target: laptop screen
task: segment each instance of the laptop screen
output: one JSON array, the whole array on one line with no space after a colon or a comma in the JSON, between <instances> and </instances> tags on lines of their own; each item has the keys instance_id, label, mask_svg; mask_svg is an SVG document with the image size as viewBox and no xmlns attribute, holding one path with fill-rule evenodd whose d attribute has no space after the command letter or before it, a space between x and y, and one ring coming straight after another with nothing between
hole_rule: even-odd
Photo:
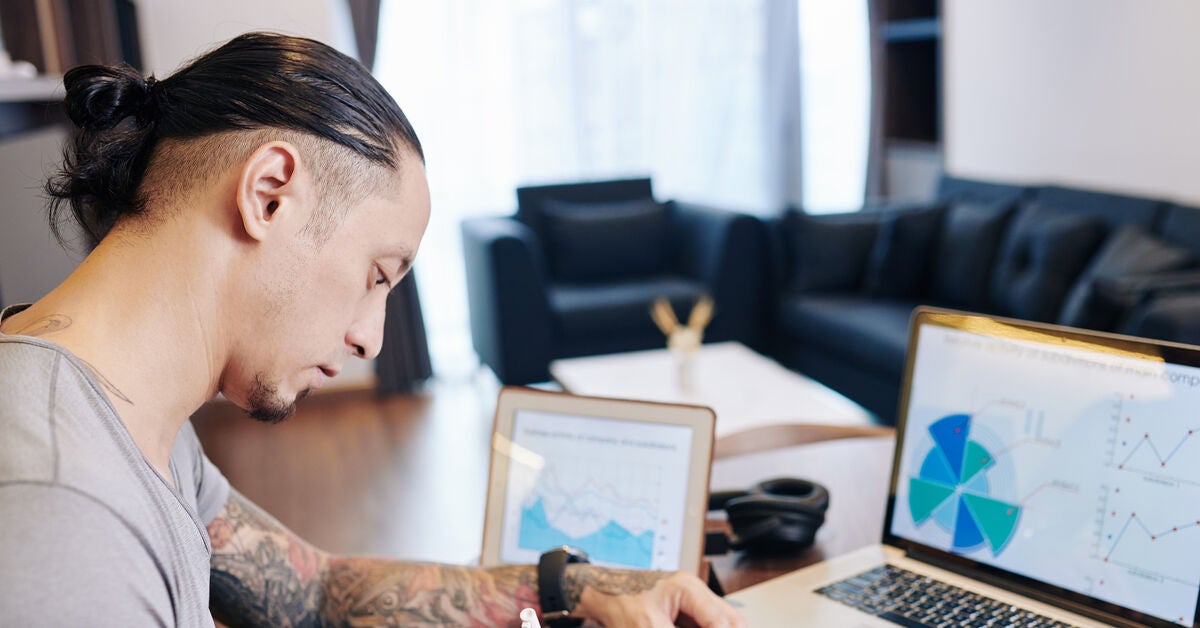
<instances>
[{"instance_id":1,"label":"laptop screen","mask_svg":"<svg viewBox=\"0 0 1200 628\"><path fill-rule=\"evenodd\" d=\"M1048 327L1030 327L979 317L946 317L926 316L918 316L914 329L887 533L895 537L1173 623L1193 626L1200 589L1200 389L1200 368L1171 361L1198 363L1190 350L1085 336Z\"/></svg>"}]
</instances>

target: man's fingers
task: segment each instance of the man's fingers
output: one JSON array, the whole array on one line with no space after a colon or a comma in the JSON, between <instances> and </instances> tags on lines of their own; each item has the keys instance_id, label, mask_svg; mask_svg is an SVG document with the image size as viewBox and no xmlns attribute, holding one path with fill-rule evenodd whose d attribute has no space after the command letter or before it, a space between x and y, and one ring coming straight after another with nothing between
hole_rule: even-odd
<instances>
[{"instance_id":1,"label":"man's fingers","mask_svg":"<svg viewBox=\"0 0 1200 628\"><path fill-rule=\"evenodd\" d=\"M681 581L680 605L679 609L681 614L689 618L698 626L702 628L744 628L746 622L730 605L711 591L697 578L686 578Z\"/></svg>"}]
</instances>

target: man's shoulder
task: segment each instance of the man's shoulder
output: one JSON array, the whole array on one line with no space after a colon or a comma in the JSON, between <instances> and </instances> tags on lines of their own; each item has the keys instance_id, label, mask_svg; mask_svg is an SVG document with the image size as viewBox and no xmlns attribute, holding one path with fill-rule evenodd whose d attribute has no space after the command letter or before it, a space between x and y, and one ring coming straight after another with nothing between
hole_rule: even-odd
<instances>
[{"instance_id":1,"label":"man's shoulder","mask_svg":"<svg viewBox=\"0 0 1200 628\"><path fill-rule=\"evenodd\" d=\"M62 348L32 338L0 336L0 432L5 436L0 441L0 482L26 481L70 484L74 482L87 484L113 475L115 461L129 467L129 456L122 445L120 432L106 399L100 394L74 358Z\"/></svg>"},{"instance_id":2,"label":"man's shoulder","mask_svg":"<svg viewBox=\"0 0 1200 628\"><path fill-rule=\"evenodd\" d=\"M83 393L94 398L99 392L77 358L63 347L37 338L22 336L0 335L0 393L0 411L13 404L22 402L48 404L50 392L60 394L67 392ZM52 406L47 405L47 410L53 410Z\"/></svg>"},{"instance_id":3,"label":"man's shoulder","mask_svg":"<svg viewBox=\"0 0 1200 628\"><path fill-rule=\"evenodd\" d=\"M19 391L24 385L48 382L52 378L54 370L65 357L56 345L30 337L22 336L0 335L0 387L8 390Z\"/></svg>"}]
</instances>

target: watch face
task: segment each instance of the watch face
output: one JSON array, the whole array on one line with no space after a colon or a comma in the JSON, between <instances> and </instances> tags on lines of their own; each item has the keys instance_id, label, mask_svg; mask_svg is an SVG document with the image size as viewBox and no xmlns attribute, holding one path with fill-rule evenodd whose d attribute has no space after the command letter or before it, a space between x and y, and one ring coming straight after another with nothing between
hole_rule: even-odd
<instances>
[{"instance_id":1,"label":"watch face","mask_svg":"<svg viewBox=\"0 0 1200 628\"><path fill-rule=\"evenodd\" d=\"M590 562L588 554L584 550L568 546L564 546L560 549L568 554L568 563L586 563Z\"/></svg>"}]
</instances>

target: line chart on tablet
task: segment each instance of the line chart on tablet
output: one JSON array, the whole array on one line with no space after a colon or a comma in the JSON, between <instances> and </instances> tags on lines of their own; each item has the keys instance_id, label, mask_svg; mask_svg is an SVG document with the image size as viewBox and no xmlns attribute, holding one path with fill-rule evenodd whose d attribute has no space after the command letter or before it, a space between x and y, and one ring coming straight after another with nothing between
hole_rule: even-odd
<instances>
[{"instance_id":1,"label":"line chart on tablet","mask_svg":"<svg viewBox=\"0 0 1200 628\"><path fill-rule=\"evenodd\" d=\"M660 516L661 484L661 469L655 464L635 463L615 464L610 460L581 460L576 458L569 461L548 461L531 492L522 500L518 540L520 548L539 551L565 544L584 549L594 561L646 569L653 564L656 543L663 540L660 531L670 524Z\"/></svg>"}]
</instances>

